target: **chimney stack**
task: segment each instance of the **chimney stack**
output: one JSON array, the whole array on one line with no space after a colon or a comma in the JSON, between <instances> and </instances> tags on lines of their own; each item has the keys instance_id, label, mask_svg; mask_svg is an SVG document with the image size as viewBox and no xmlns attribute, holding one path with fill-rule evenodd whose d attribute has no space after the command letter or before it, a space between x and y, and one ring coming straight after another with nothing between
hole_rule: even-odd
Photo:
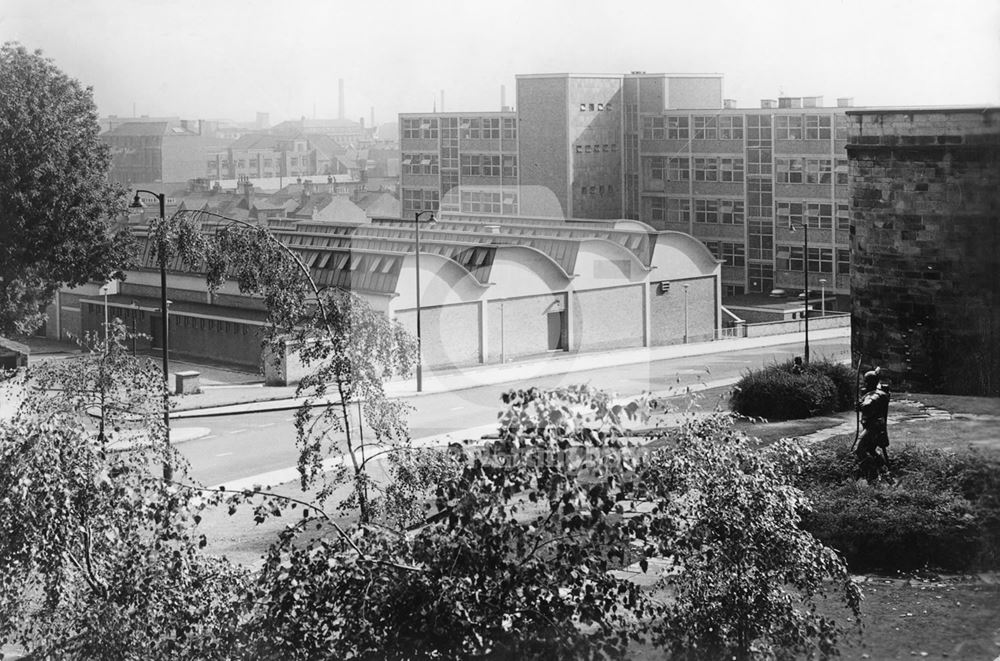
<instances>
[{"instance_id":1,"label":"chimney stack","mask_svg":"<svg viewBox=\"0 0 1000 661\"><path fill-rule=\"evenodd\" d=\"M338 119L343 120L345 119L345 100L344 83L344 79L340 78L339 81L339 98L338 115Z\"/></svg>"}]
</instances>

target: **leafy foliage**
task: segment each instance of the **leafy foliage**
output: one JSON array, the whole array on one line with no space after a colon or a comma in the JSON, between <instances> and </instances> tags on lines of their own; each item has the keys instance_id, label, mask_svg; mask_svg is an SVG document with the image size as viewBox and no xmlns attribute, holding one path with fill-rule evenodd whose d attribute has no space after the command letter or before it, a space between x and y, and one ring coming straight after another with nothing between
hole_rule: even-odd
<instances>
[{"instance_id":1,"label":"leafy foliage","mask_svg":"<svg viewBox=\"0 0 1000 661\"><path fill-rule=\"evenodd\" d=\"M832 439L819 445L797 481L814 502L813 509L804 514L803 525L822 540L840 551L854 570L907 571L929 566L950 571L963 571L975 568L1000 566L1000 464L976 451L946 452L905 445L895 449L889 468L890 480L869 485L856 483L856 466L847 439Z\"/></svg>"},{"instance_id":2,"label":"leafy foliage","mask_svg":"<svg viewBox=\"0 0 1000 661\"><path fill-rule=\"evenodd\" d=\"M666 476L670 497L661 501L657 530L664 548L673 554L676 566L664 580L674 594L657 629L657 640L681 658L800 658L816 655L824 657L837 655L836 643L844 627L815 611L815 598L837 593L858 618L861 597L837 554L799 526L799 512L808 507L808 500L791 482L808 454L799 446L785 440L765 448L733 429L728 418L719 416L691 422L674 452L661 457L660 473Z\"/></svg>"},{"instance_id":3,"label":"leafy foliage","mask_svg":"<svg viewBox=\"0 0 1000 661\"><path fill-rule=\"evenodd\" d=\"M205 542L195 527L207 502L196 493L171 487L155 474L156 459L178 461L163 441L163 427L150 424L164 381L151 365L142 365L124 350L120 325L108 343L98 343L86 357L42 366L22 384L30 393L15 417L0 424L0 642L19 641L41 658L92 659L153 658L230 658L226 638L239 618L248 572L199 554ZM94 424L89 418L95 407L106 414L106 425ZM128 427L132 429L124 448L113 438Z\"/></svg>"},{"instance_id":4,"label":"leafy foliage","mask_svg":"<svg viewBox=\"0 0 1000 661\"><path fill-rule=\"evenodd\" d=\"M812 365L797 373L793 368L793 362L771 365L759 370L749 370L737 383L730 398L731 407L735 412L748 417L776 420L803 418L826 414L843 409L845 397L849 397L846 401L846 408L853 406L853 379L844 382L838 369ZM836 374L837 381L831 379L830 374Z\"/></svg>"},{"instance_id":5,"label":"leafy foliage","mask_svg":"<svg viewBox=\"0 0 1000 661\"><path fill-rule=\"evenodd\" d=\"M30 333L43 322L42 311L61 284L80 285L90 280L103 280L122 269L129 262L130 244L128 233L112 231L111 220L122 207L121 192L107 181L110 151L98 138L100 130L91 90L65 75L48 59L13 42L0 46L0 237L0 333Z\"/></svg>"}]
</instances>

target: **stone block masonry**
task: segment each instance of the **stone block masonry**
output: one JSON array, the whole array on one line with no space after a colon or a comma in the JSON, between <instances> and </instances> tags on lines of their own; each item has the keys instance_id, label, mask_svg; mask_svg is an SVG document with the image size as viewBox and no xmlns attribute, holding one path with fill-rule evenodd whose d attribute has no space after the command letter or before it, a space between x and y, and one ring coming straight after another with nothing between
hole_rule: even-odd
<instances>
[{"instance_id":1,"label":"stone block masonry","mask_svg":"<svg viewBox=\"0 0 1000 661\"><path fill-rule=\"evenodd\" d=\"M852 274L852 344L855 360L883 366L896 389L969 395L1000 396L1000 108L958 108L954 109L897 109L848 111L851 131L849 140Z\"/></svg>"}]
</instances>

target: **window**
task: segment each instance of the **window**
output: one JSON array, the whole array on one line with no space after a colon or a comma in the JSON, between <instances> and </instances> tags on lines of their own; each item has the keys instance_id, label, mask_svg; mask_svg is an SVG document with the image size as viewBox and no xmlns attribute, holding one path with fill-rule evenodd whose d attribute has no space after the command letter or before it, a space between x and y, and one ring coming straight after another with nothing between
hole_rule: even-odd
<instances>
[{"instance_id":1,"label":"window","mask_svg":"<svg viewBox=\"0 0 1000 661\"><path fill-rule=\"evenodd\" d=\"M486 176L499 177L501 174L501 155L482 155L480 158L482 176Z\"/></svg>"},{"instance_id":2,"label":"window","mask_svg":"<svg viewBox=\"0 0 1000 661\"><path fill-rule=\"evenodd\" d=\"M690 159L673 157L668 159L668 181L690 181Z\"/></svg>"},{"instance_id":3,"label":"window","mask_svg":"<svg viewBox=\"0 0 1000 661\"><path fill-rule=\"evenodd\" d=\"M210 170L215 170L217 165L216 161L214 160L209 160L207 163L207 168Z\"/></svg>"},{"instance_id":4,"label":"window","mask_svg":"<svg viewBox=\"0 0 1000 661\"><path fill-rule=\"evenodd\" d=\"M776 181L779 183L785 183L800 184L804 182L803 164L803 159L799 158L776 158Z\"/></svg>"},{"instance_id":5,"label":"window","mask_svg":"<svg viewBox=\"0 0 1000 661\"><path fill-rule=\"evenodd\" d=\"M589 145L585 145L584 152L585 154L589 154L592 153L592 145L588 144Z\"/></svg>"},{"instance_id":6,"label":"window","mask_svg":"<svg viewBox=\"0 0 1000 661\"><path fill-rule=\"evenodd\" d=\"M492 118L484 118L482 121L482 138L494 140L500 139L501 135L501 119L496 117Z\"/></svg>"},{"instance_id":7,"label":"window","mask_svg":"<svg viewBox=\"0 0 1000 661\"><path fill-rule=\"evenodd\" d=\"M720 242L716 241L704 241L704 244L708 250L712 255L718 259L721 259L721 253Z\"/></svg>"},{"instance_id":8,"label":"window","mask_svg":"<svg viewBox=\"0 0 1000 661\"><path fill-rule=\"evenodd\" d=\"M662 140L665 136L665 121L663 117L642 117L642 139L647 140Z\"/></svg>"},{"instance_id":9,"label":"window","mask_svg":"<svg viewBox=\"0 0 1000 661\"><path fill-rule=\"evenodd\" d=\"M781 140L803 140L803 119L801 115L777 115L775 119L775 138Z\"/></svg>"},{"instance_id":10,"label":"window","mask_svg":"<svg viewBox=\"0 0 1000 661\"><path fill-rule=\"evenodd\" d=\"M747 173L754 175L770 175L772 172L772 162L771 164L772 152L770 149L757 148L747 149Z\"/></svg>"},{"instance_id":11,"label":"window","mask_svg":"<svg viewBox=\"0 0 1000 661\"><path fill-rule=\"evenodd\" d=\"M461 211L464 213L479 213L498 214L502 213L502 198L501 193L492 191L463 191L461 193Z\"/></svg>"},{"instance_id":12,"label":"window","mask_svg":"<svg viewBox=\"0 0 1000 661\"><path fill-rule=\"evenodd\" d=\"M804 266L803 261L803 246L796 246L778 245L776 252L776 268L780 270L791 271L802 271Z\"/></svg>"},{"instance_id":13,"label":"window","mask_svg":"<svg viewBox=\"0 0 1000 661\"><path fill-rule=\"evenodd\" d=\"M689 118L686 116L674 116L672 117L667 117L667 139L689 139Z\"/></svg>"},{"instance_id":14,"label":"window","mask_svg":"<svg viewBox=\"0 0 1000 661\"><path fill-rule=\"evenodd\" d=\"M832 163L831 159L810 159L805 159L806 183L815 184L830 184L832 181Z\"/></svg>"},{"instance_id":15,"label":"window","mask_svg":"<svg viewBox=\"0 0 1000 661\"><path fill-rule=\"evenodd\" d=\"M849 205L845 203L837 203L836 228L839 231L850 231L850 218Z\"/></svg>"},{"instance_id":16,"label":"window","mask_svg":"<svg viewBox=\"0 0 1000 661\"><path fill-rule=\"evenodd\" d=\"M817 273L833 273L833 248L810 247L808 253L808 268L810 272Z\"/></svg>"},{"instance_id":17,"label":"window","mask_svg":"<svg viewBox=\"0 0 1000 661\"><path fill-rule=\"evenodd\" d=\"M844 249L837 249L837 275L846 275L850 274L851 268L851 257L850 250Z\"/></svg>"},{"instance_id":18,"label":"window","mask_svg":"<svg viewBox=\"0 0 1000 661\"><path fill-rule=\"evenodd\" d=\"M805 138L808 140L828 140L831 138L832 126L832 117L829 115L805 115Z\"/></svg>"},{"instance_id":19,"label":"window","mask_svg":"<svg viewBox=\"0 0 1000 661\"><path fill-rule=\"evenodd\" d=\"M579 109L582 112L586 111L587 107L587 104L585 103L581 103Z\"/></svg>"},{"instance_id":20,"label":"window","mask_svg":"<svg viewBox=\"0 0 1000 661\"><path fill-rule=\"evenodd\" d=\"M476 154L461 154L461 174L464 176L481 176L481 171L480 156Z\"/></svg>"},{"instance_id":21,"label":"window","mask_svg":"<svg viewBox=\"0 0 1000 661\"><path fill-rule=\"evenodd\" d=\"M411 189L403 188L403 202L404 212L408 213L422 210L433 211L438 211L439 191L435 189Z\"/></svg>"},{"instance_id":22,"label":"window","mask_svg":"<svg viewBox=\"0 0 1000 661\"><path fill-rule=\"evenodd\" d=\"M604 111L604 104L602 103L598 103L596 108L598 112L599 111Z\"/></svg>"},{"instance_id":23,"label":"window","mask_svg":"<svg viewBox=\"0 0 1000 661\"><path fill-rule=\"evenodd\" d=\"M723 116L718 118L718 139L738 139L742 140L743 136L743 118L740 116Z\"/></svg>"},{"instance_id":24,"label":"window","mask_svg":"<svg viewBox=\"0 0 1000 661\"><path fill-rule=\"evenodd\" d=\"M420 139L420 127L421 119L402 119L403 135L403 139Z\"/></svg>"},{"instance_id":25,"label":"window","mask_svg":"<svg viewBox=\"0 0 1000 661\"><path fill-rule=\"evenodd\" d=\"M502 158L502 177L508 177L515 178L518 176L517 155L504 155Z\"/></svg>"},{"instance_id":26,"label":"window","mask_svg":"<svg viewBox=\"0 0 1000 661\"><path fill-rule=\"evenodd\" d=\"M806 221L810 229L820 229L827 230L832 228L832 204L811 202L806 204Z\"/></svg>"},{"instance_id":27,"label":"window","mask_svg":"<svg viewBox=\"0 0 1000 661\"><path fill-rule=\"evenodd\" d=\"M667 220L670 222L686 224L690 222L690 199L684 198L667 198Z\"/></svg>"},{"instance_id":28,"label":"window","mask_svg":"<svg viewBox=\"0 0 1000 661\"><path fill-rule=\"evenodd\" d=\"M702 223L718 223L718 200L708 199L695 199L695 222Z\"/></svg>"},{"instance_id":29,"label":"window","mask_svg":"<svg viewBox=\"0 0 1000 661\"><path fill-rule=\"evenodd\" d=\"M649 160L650 166L650 178L654 180L665 180L667 174L666 159L662 157L654 157Z\"/></svg>"},{"instance_id":30,"label":"window","mask_svg":"<svg viewBox=\"0 0 1000 661\"><path fill-rule=\"evenodd\" d=\"M802 224L803 204L794 202L778 201L776 205L776 215L777 225L784 228L795 226L799 226Z\"/></svg>"},{"instance_id":31,"label":"window","mask_svg":"<svg viewBox=\"0 0 1000 661\"><path fill-rule=\"evenodd\" d=\"M404 153L401 162L401 168L403 173L416 175L427 174L438 174L439 170L438 157L436 154L418 154Z\"/></svg>"},{"instance_id":32,"label":"window","mask_svg":"<svg viewBox=\"0 0 1000 661\"><path fill-rule=\"evenodd\" d=\"M716 140L718 136L718 119L714 116L693 116L694 139Z\"/></svg>"},{"instance_id":33,"label":"window","mask_svg":"<svg viewBox=\"0 0 1000 661\"><path fill-rule=\"evenodd\" d=\"M744 200L719 200L720 224L742 225L744 223L745 211Z\"/></svg>"},{"instance_id":34,"label":"window","mask_svg":"<svg viewBox=\"0 0 1000 661\"><path fill-rule=\"evenodd\" d=\"M750 217L772 218L772 206L773 196L770 181L765 179L751 179L748 183L748 212Z\"/></svg>"},{"instance_id":35,"label":"window","mask_svg":"<svg viewBox=\"0 0 1000 661\"><path fill-rule=\"evenodd\" d=\"M654 221L664 221L666 218L666 198L652 198L650 201L650 218Z\"/></svg>"},{"instance_id":36,"label":"window","mask_svg":"<svg viewBox=\"0 0 1000 661\"><path fill-rule=\"evenodd\" d=\"M721 249L717 256L724 261L726 266L730 266L741 267L745 266L745 246L741 243L722 242L720 247Z\"/></svg>"},{"instance_id":37,"label":"window","mask_svg":"<svg viewBox=\"0 0 1000 661\"><path fill-rule=\"evenodd\" d=\"M848 139L849 129L849 121L846 115L837 115L835 118L835 139L841 141L845 141Z\"/></svg>"},{"instance_id":38,"label":"window","mask_svg":"<svg viewBox=\"0 0 1000 661\"><path fill-rule=\"evenodd\" d=\"M462 118L460 126L461 130L460 134L462 139L480 139L482 136L482 120L479 118Z\"/></svg>"},{"instance_id":39,"label":"window","mask_svg":"<svg viewBox=\"0 0 1000 661\"><path fill-rule=\"evenodd\" d=\"M517 136L516 120L513 118L503 118L502 123L502 139L507 140L516 140Z\"/></svg>"},{"instance_id":40,"label":"window","mask_svg":"<svg viewBox=\"0 0 1000 661\"><path fill-rule=\"evenodd\" d=\"M731 297L742 296L745 294L745 290L744 286L740 285L735 285L723 284L723 296L727 298Z\"/></svg>"},{"instance_id":41,"label":"window","mask_svg":"<svg viewBox=\"0 0 1000 661\"><path fill-rule=\"evenodd\" d=\"M836 159L835 164L835 183L838 185L847 185L849 182L849 165L847 159Z\"/></svg>"},{"instance_id":42,"label":"window","mask_svg":"<svg viewBox=\"0 0 1000 661\"><path fill-rule=\"evenodd\" d=\"M434 118L426 118L420 121L420 139L438 139L438 119Z\"/></svg>"},{"instance_id":43,"label":"window","mask_svg":"<svg viewBox=\"0 0 1000 661\"><path fill-rule=\"evenodd\" d=\"M721 158L719 161L719 181L726 182L742 182L744 178L744 160L741 158Z\"/></svg>"},{"instance_id":44,"label":"window","mask_svg":"<svg viewBox=\"0 0 1000 661\"><path fill-rule=\"evenodd\" d=\"M718 181L718 161L714 156L707 158L693 158L694 179L697 181Z\"/></svg>"}]
</instances>

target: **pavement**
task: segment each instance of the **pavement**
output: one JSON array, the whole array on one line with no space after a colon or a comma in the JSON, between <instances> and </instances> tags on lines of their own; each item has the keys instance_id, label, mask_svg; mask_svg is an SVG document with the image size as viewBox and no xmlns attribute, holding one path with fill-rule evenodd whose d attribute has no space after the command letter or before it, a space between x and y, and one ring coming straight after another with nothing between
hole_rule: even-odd
<instances>
[{"instance_id":1,"label":"pavement","mask_svg":"<svg viewBox=\"0 0 1000 661\"><path fill-rule=\"evenodd\" d=\"M433 393L450 392L500 383L524 383L536 378L632 364L650 363L655 361L787 344L801 341L801 332L757 338L734 338L708 342L586 353L555 353L543 358L496 365L477 365L458 368L424 369L422 391L417 393L415 378L387 382L386 391L390 397L416 397ZM261 375L246 368L198 359L179 358L170 360L171 374L182 371L198 371L201 390L197 393L172 396L173 408L170 419L185 419L246 413L297 409L305 400L296 396L296 386L266 386ZM81 352L75 344L40 338L29 338L26 342L31 348L30 362L70 356ZM850 327L818 330L810 334L812 339L819 340L850 336ZM692 391L732 385L736 378L703 381L691 387ZM180 430L171 442L189 440L184 435L198 434L197 427L187 432ZM159 364L159 354L149 354L149 358Z\"/></svg>"}]
</instances>

